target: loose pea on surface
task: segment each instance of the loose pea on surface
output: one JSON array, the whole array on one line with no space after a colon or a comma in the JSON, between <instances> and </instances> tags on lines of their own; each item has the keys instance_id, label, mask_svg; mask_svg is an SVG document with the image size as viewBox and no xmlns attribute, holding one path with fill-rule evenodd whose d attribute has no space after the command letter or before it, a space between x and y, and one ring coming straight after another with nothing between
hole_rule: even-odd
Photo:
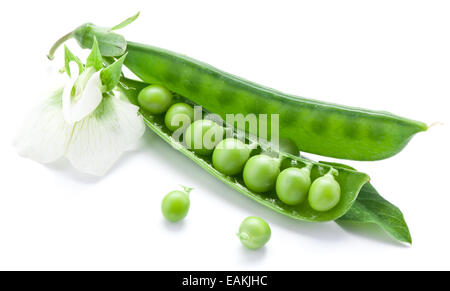
<instances>
[{"instance_id":1,"label":"loose pea on surface","mask_svg":"<svg viewBox=\"0 0 450 291\"><path fill-rule=\"evenodd\" d=\"M251 151L248 145L237 139L233 138L227 138L222 141L218 144L214 150L212 158L212 162L215 169L224 174L229 175L235 175L241 172L246 162L249 158Z\"/></svg>"},{"instance_id":2,"label":"loose pea on surface","mask_svg":"<svg viewBox=\"0 0 450 291\"><path fill-rule=\"evenodd\" d=\"M296 205L302 203L308 195L308 191L310 187L311 183L310 174L310 170L307 166L301 169L293 167L284 170L280 173L277 179L276 184L276 193L279 199L283 202L288 205Z\"/></svg>"},{"instance_id":3,"label":"loose pea on surface","mask_svg":"<svg viewBox=\"0 0 450 291\"><path fill-rule=\"evenodd\" d=\"M185 140L188 147L195 152L200 155L210 155L213 151L215 146L222 140L224 133L224 128L220 126L216 123L210 120L205 119L203 120L197 120L192 123L186 130L185 135Z\"/></svg>"},{"instance_id":4,"label":"loose pea on surface","mask_svg":"<svg viewBox=\"0 0 450 291\"><path fill-rule=\"evenodd\" d=\"M154 84L156 85L152 85L145 87L147 88L142 89L138 96L138 102L144 109L148 111L152 114L159 114L163 113L167 110L170 105L172 101L172 94L169 90L164 87L160 85Z\"/></svg>"},{"instance_id":5,"label":"loose pea on surface","mask_svg":"<svg viewBox=\"0 0 450 291\"><path fill-rule=\"evenodd\" d=\"M180 128L189 126L194 119L194 112L193 108L189 104L183 103L176 103L171 106L166 113L165 118L165 124L168 129L172 131L175 131Z\"/></svg>"},{"instance_id":6,"label":"loose pea on surface","mask_svg":"<svg viewBox=\"0 0 450 291\"><path fill-rule=\"evenodd\" d=\"M330 173L329 173L324 176L317 178L311 185L308 196L309 205L316 211L327 211L333 208L339 203L340 199L341 191L339 183L335 180L334 176Z\"/></svg>"},{"instance_id":7,"label":"loose pea on surface","mask_svg":"<svg viewBox=\"0 0 450 291\"><path fill-rule=\"evenodd\" d=\"M247 187L252 191L257 192L266 192L270 190L274 187L276 180L280 172L280 163L279 159L271 157L262 154L251 157L247 162L244 168L243 175L244 182Z\"/></svg>"},{"instance_id":8,"label":"loose pea on surface","mask_svg":"<svg viewBox=\"0 0 450 291\"><path fill-rule=\"evenodd\" d=\"M263 247L269 240L271 236L271 230L269 226L266 221L258 217L250 216L243 220L240 226L238 234L237 234L242 244L246 247L250 249L257 249Z\"/></svg>"},{"instance_id":9,"label":"loose pea on surface","mask_svg":"<svg viewBox=\"0 0 450 291\"><path fill-rule=\"evenodd\" d=\"M184 191L175 190L169 193L163 198L161 206L162 214L168 221L175 222L182 220L187 214L190 206L190 202L189 193L192 189L186 187Z\"/></svg>"}]
</instances>

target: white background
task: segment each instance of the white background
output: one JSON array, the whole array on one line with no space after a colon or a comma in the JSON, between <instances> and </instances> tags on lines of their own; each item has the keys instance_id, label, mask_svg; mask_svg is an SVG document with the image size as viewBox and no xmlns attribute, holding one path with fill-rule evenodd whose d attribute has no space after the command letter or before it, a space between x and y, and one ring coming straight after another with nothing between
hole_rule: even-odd
<instances>
[{"instance_id":1,"label":"white background","mask_svg":"<svg viewBox=\"0 0 450 291\"><path fill-rule=\"evenodd\" d=\"M0 10L1 46L0 147L0 269L128 269L163 270L234 269L238 270L385 269L450 269L449 111L450 89L450 3L445 1L265 1L11 1ZM129 39L158 46L189 55L229 72L289 93L343 104L388 111L431 124L436 121L444 123L416 136L400 154L387 160L376 162L347 162L371 175L374 184L383 196L401 208L410 227L414 242L412 247L400 244L374 226L348 226L343 228L334 223L316 224L298 222L274 213L225 186L149 131L134 150L125 154L104 178L96 178L78 173L66 162L44 165L19 157L12 146L14 136L27 111L55 82L51 75L62 65L62 54L51 64L44 57L55 39L88 20L108 27L139 11L143 13L138 21L121 32ZM251 214L265 218L272 227L272 240L260 251L247 251L234 236L242 219ZM186 220L178 224L165 223L160 212L160 202L165 193L178 188L178 183L194 187L191 197L191 210ZM69 47L79 53L74 42L68 42Z\"/></svg>"}]
</instances>

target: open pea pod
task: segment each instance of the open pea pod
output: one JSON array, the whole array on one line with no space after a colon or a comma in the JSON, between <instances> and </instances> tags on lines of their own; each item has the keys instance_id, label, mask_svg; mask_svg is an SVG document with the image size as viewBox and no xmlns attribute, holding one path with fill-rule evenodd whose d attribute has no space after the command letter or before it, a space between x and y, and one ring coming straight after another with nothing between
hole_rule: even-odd
<instances>
[{"instance_id":1,"label":"open pea pod","mask_svg":"<svg viewBox=\"0 0 450 291\"><path fill-rule=\"evenodd\" d=\"M364 184L369 181L368 175L357 171L340 167L327 165L322 163L315 163L305 159L286 154L292 161L293 165L303 166L312 163L311 176L312 180L324 175L332 168L338 171L338 175L335 177L341 188L341 198L339 203L332 209L328 211L322 212L317 211L311 208L307 202L294 206L286 205L277 198L275 191L261 194L250 191L245 185L241 176L228 176L221 173L212 166L211 158L197 155L172 138L172 132L164 125L164 115L152 115L141 109L142 115L147 126L163 139L215 177L242 194L275 211L295 219L314 222L330 221L335 220L342 216L351 208ZM137 105L137 95L147 84L138 81L122 78L120 83L122 92L126 95L131 102Z\"/></svg>"}]
</instances>

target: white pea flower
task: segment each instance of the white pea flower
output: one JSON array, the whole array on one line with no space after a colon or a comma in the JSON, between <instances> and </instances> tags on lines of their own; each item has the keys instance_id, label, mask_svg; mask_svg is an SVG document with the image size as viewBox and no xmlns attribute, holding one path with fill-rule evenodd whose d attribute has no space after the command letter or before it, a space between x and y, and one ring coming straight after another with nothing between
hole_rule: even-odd
<instances>
[{"instance_id":1,"label":"white pea flower","mask_svg":"<svg viewBox=\"0 0 450 291\"><path fill-rule=\"evenodd\" d=\"M106 85L102 83L101 70L91 67L85 67L74 61L68 62L70 78L65 87L55 91L50 97L34 108L31 114L27 116L25 123L15 141L19 154L42 163L51 163L63 157L67 158L75 168L82 172L99 176L104 175L126 150L142 136L145 130L144 122L138 112L138 107L121 99L110 90L105 89Z\"/></svg>"}]
</instances>

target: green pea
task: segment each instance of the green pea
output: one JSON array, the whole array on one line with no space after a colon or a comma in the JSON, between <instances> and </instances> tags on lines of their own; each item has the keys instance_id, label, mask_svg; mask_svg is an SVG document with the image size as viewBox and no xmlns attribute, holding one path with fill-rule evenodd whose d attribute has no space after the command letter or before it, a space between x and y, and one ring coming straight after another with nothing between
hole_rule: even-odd
<instances>
[{"instance_id":1,"label":"green pea","mask_svg":"<svg viewBox=\"0 0 450 291\"><path fill-rule=\"evenodd\" d=\"M247 162L244 168L243 175L244 182L247 187L252 191L257 192L266 192L270 190L274 187L278 174L279 175L280 171L279 167L280 163L279 159L278 159L261 154L251 157Z\"/></svg>"},{"instance_id":2,"label":"green pea","mask_svg":"<svg viewBox=\"0 0 450 291\"><path fill-rule=\"evenodd\" d=\"M279 199L283 202L288 205L295 205L299 204L303 202L307 196L311 183L310 174L310 170L307 166L301 169L292 167L286 169L281 172L277 179L276 184L276 192Z\"/></svg>"},{"instance_id":3,"label":"green pea","mask_svg":"<svg viewBox=\"0 0 450 291\"><path fill-rule=\"evenodd\" d=\"M169 193L163 198L161 206L162 214L168 221L175 222L182 220L187 214L189 210L190 204L189 193L192 189L186 187L184 191L175 190Z\"/></svg>"},{"instance_id":4,"label":"green pea","mask_svg":"<svg viewBox=\"0 0 450 291\"><path fill-rule=\"evenodd\" d=\"M240 239L241 243L246 247L250 249L257 249L263 247L269 240L271 236L271 230L269 226L266 221L261 218L253 216L250 216L243 220L240 226L238 234L237 234Z\"/></svg>"},{"instance_id":5,"label":"green pea","mask_svg":"<svg viewBox=\"0 0 450 291\"><path fill-rule=\"evenodd\" d=\"M154 84L156 85L152 85L145 87L147 88L142 89L138 96L138 104L146 110L152 114L161 114L165 112L171 104L172 100L172 93L164 87L160 85Z\"/></svg>"},{"instance_id":6,"label":"green pea","mask_svg":"<svg viewBox=\"0 0 450 291\"><path fill-rule=\"evenodd\" d=\"M199 120L195 121L186 129L185 136L185 140L188 147L195 152L200 155L210 155L213 151L215 146L222 140L224 133L224 128L220 126L216 123L210 120Z\"/></svg>"},{"instance_id":7,"label":"green pea","mask_svg":"<svg viewBox=\"0 0 450 291\"><path fill-rule=\"evenodd\" d=\"M330 173L329 173L324 176L317 178L312 184L310 188L308 198L309 204L314 210L319 211L327 211L335 207L339 203L340 199L341 191L339 183L335 180L334 176Z\"/></svg>"},{"instance_id":8,"label":"green pea","mask_svg":"<svg viewBox=\"0 0 450 291\"><path fill-rule=\"evenodd\" d=\"M241 172L246 162L249 158L251 151L248 145L245 144L239 140L234 138L225 139L218 144L214 150L212 158L212 162L214 167L220 172L227 175L235 175Z\"/></svg>"},{"instance_id":9,"label":"green pea","mask_svg":"<svg viewBox=\"0 0 450 291\"><path fill-rule=\"evenodd\" d=\"M182 127L187 127L194 119L194 112L193 107L185 103L176 103L171 106L166 113L165 118L165 124L167 128L173 132Z\"/></svg>"}]
</instances>

